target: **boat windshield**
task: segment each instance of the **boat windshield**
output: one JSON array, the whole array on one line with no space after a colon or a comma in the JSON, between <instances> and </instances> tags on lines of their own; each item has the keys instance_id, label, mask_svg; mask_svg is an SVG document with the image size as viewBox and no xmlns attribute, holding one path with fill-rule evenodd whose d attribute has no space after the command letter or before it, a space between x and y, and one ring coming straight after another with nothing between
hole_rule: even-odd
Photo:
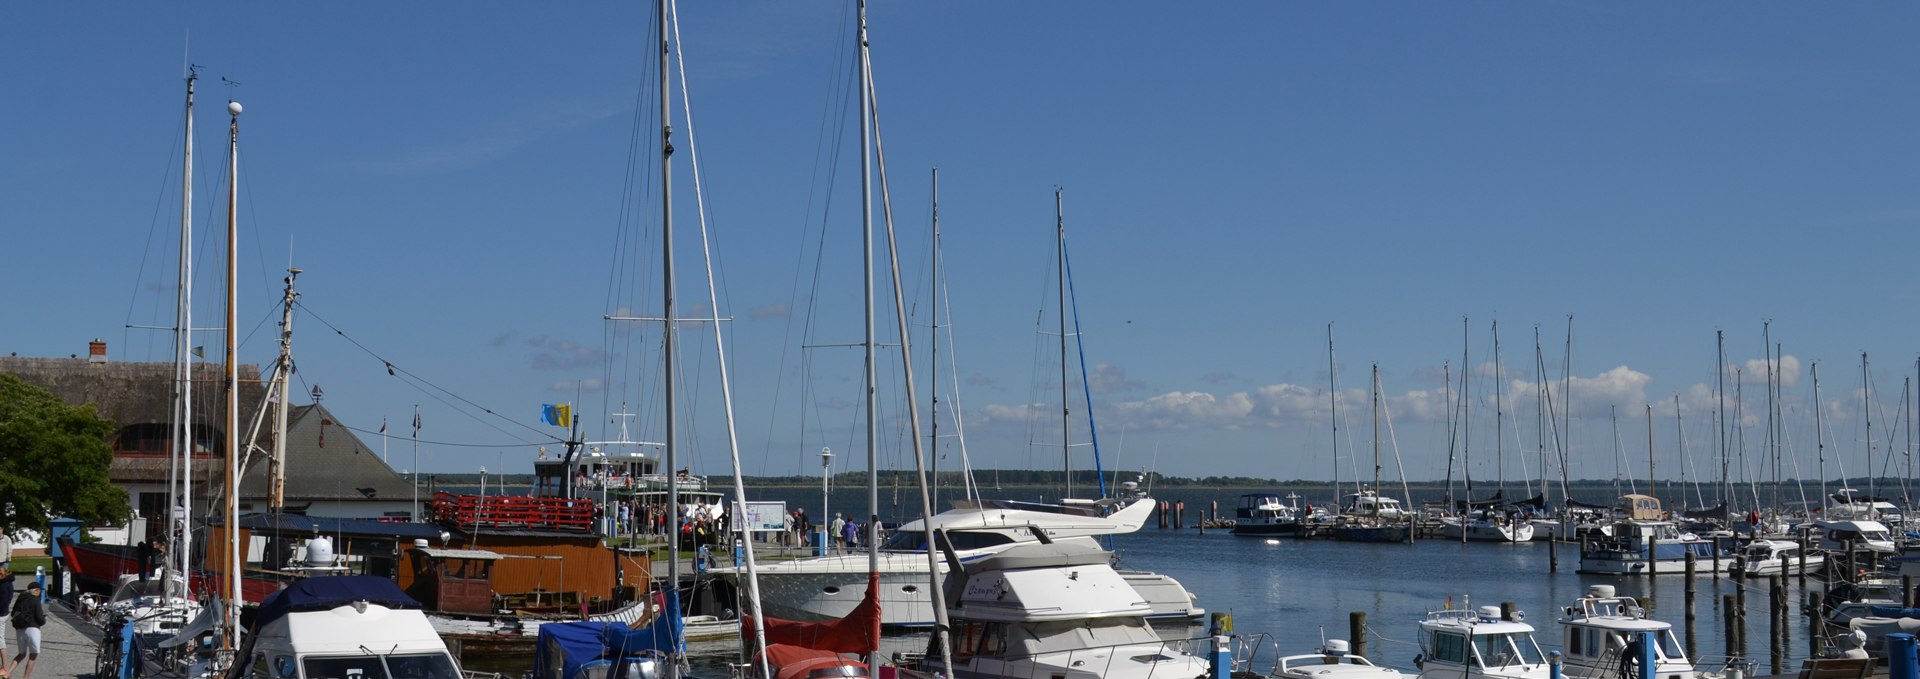
<instances>
[{"instance_id":1,"label":"boat windshield","mask_svg":"<svg viewBox=\"0 0 1920 679\"><path fill-rule=\"evenodd\" d=\"M1006 535L993 532L977 532L956 531L946 533L955 550L972 550L998 546L1013 543L1014 539ZM901 531L893 534L882 544L881 549L885 551L922 552L926 551L926 533L922 531Z\"/></svg>"},{"instance_id":2,"label":"boat windshield","mask_svg":"<svg viewBox=\"0 0 1920 679\"><path fill-rule=\"evenodd\" d=\"M1474 634L1473 639L1474 650L1484 668L1497 668L1518 665L1534 665L1542 663L1542 655L1530 634L1519 632L1503 634Z\"/></svg>"},{"instance_id":3,"label":"boat windshield","mask_svg":"<svg viewBox=\"0 0 1920 679\"><path fill-rule=\"evenodd\" d=\"M460 674L449 657L444 653L338 656L305 657L301 661L302 673L305 679L460 679Z\"/></svg>"}]
</instances>

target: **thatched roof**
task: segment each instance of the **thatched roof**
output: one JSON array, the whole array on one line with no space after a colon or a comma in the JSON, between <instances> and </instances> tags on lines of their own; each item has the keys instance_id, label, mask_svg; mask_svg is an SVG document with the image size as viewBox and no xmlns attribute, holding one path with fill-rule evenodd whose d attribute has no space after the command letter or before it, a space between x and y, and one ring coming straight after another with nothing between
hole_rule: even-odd
<instances>
[{"instance_id":1,"label":"thatched roof","mask_svg":"<svg viewBox=\"0 0 1920 679\"><path fill-rule=\"evenodd\" d=\"M91 362L86 359L0 357L0 372L16 374L28 383L47 389L69 404L93 404L100 416L113 421L119 430L139 424L168 424L172 419L173 363ZM194 421L224 432L223 415L224 373L220 364L202 364L193 366ZM256 365L238 365L240 421L243 429L262 402L265 391Z\"/></svg>"}]
</instances>

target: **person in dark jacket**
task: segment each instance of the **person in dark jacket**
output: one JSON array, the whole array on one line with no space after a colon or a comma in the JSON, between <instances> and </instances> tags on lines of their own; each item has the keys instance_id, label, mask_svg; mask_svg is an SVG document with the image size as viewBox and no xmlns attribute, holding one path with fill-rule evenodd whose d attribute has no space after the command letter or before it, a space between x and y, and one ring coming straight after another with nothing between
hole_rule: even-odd
<instances>
[{"instance_id":1,"label":"person in dark jacket","mask_svg":"<svg viewBox=\"0 0 1920 679\"><path fill-rule=\"evenodd\" d=\"M12 660L19 673L17 679L30 679L40 651L41 639L41 627L46 624L46 611L40 599L42 586L38 581L30 581L14 603L11 612L11 627L15 630L18 649ZM0 679L11 677L10 673L0 673Z\"/></svg>"}]
</instances>

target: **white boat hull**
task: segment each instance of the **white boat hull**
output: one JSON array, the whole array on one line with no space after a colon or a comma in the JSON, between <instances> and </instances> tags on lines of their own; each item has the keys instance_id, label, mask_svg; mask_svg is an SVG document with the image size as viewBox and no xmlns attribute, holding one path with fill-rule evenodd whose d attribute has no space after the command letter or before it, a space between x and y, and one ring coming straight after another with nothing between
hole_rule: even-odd
<instances>
[{"instance_id":1,"label":"white boat hull","mask_svg":"<svg viewBox=\"0 0 1920 679\"><path fill-rule=\"evenodd\" d=\"M786 571L763 569L757 573L764 613L769 616L798 621L821 621L839 619L851 614L864 595L867 577L864 567L866 556L855 557L864 568L857 572L828 571L824 570ZM933 602L925 570L888 569L883 565L879 584L882 625L894 627L927 627L935 624ZM1195 606L1190 593L1176 580L1163 574L1125 570L1122 575L1153 609L1150 618L1190 618L1204 615L1205 611ZM939 567L945 581L948 575L944 562ZM917 559L925 559L920 555L910 555Z\"/></svg>"}]
</instances>

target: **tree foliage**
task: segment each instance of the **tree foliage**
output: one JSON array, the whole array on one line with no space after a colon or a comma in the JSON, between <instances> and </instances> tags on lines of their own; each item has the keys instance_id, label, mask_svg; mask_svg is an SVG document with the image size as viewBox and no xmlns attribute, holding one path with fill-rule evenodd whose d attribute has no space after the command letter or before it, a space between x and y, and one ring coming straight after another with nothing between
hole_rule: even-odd
<instances>
[{"instance_id":1,"label":"tree foliage","mask_svg":"<svg viewBox=\"0 0 1920 679\"><path fill-rule=\"evenodd\" d=\"M0 527L47 530L49 517L72 517L93 525L121 521L130 514L126 492L112 485L108 475L113 453L107 440L114 430L113 422L100 418L92 405L70 406L48 390L26 383L16 375L0 373Z\"/></svg>"}]
</instances>

